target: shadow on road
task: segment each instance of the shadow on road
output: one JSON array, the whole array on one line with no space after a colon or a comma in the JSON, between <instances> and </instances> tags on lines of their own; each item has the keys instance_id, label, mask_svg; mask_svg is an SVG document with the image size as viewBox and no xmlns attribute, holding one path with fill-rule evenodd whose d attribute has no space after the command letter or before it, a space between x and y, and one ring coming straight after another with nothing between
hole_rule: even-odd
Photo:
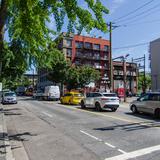
<instances>
[{"instance_id":1,"label":"shadow on road","mask_svg":"<svg viewBox=\"0 0 160 160\"><path fill-rule=\"evenodd\" d=\"M28 141L27 137L30 136L37 136L37 134L32 134L29 132L23 132L25 133L21 133L9 135L9 140L20 141Z\"/></svg>"},{"instance_id":2,"label":"shadow on road","mask_svg":"<svg viewBox=\"0 0 160 160\"><path fill-rule=\"evenodd\" d=\"M97 112L101 113L106 112L113 112L109 109L98 111L94 108L87 108L83 109L80 107L76 107L77 109L84 110L92 112Z\"/></svg>"},{"instance_id":3,"label":"shadow on road","mask_svg":"<svg viewBox=\"0 0 160 160\"><path fill-rule=\"evenodd\" d=\"M2 112L4 113L5 116L12 116L12 115L22 115L21 113L18 113L16 111L21 110L21 109L18 108L3 109ZM15 111L15 112L14 111Z\"/></svg>"},{"instance_id":4,"label":"shadow on road","mask_svg":"<svg viewBox=\"0 0 160 160\"><path fill-rule=\"evenodd\" d=\"M116 125L105 127L98 128L94 128L93 130L102 131L108 131L117 130L115 129L119 130L128 131L132 131L151 128L158 127L160 127L160 122L140 122L138 123L131 123L120 125Z\"/></svg>"},{"instance_id":5,"label":"shadow on road","mask_svg":"<svg viewBox=\"0 0 160 160\"><path fill-rule=\"evenodd\" d=\"M133 117L144 118L142 119L153 120L159 122L160 122L160 119L155 118L153 115L145 113L140 113L134 114L131 112L126 112L125 114Z\"/></svg>"}]
</instances>

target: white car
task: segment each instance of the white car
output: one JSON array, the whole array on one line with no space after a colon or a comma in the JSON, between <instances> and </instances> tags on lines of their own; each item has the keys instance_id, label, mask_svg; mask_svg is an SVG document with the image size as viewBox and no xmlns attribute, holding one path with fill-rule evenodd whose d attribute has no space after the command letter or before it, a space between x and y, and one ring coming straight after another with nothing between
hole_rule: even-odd
<instances>
[{"instance_id":1,"label":"white car","mask_svg":"<svg viewBox=\"0 0 160 160\"><path fill-rule=\"evenodd\" d=\"M17 98L15 93L13 92L5 92L2 96L2 104L17 104Z\"/></svg>"},{"instance_id":2,"label":"white car","mask_svg":"<svg viewBox=\"0 0 160 160\"><path fill-rule=\"evenodd\" d=\"M92 93L87 93L85 98L82 100L81 101L81 108L83 108L83 109L87 107L90 108L94 108L98 111L109 109L111 109L111 111L115 112L119 106L119 99L115 93L109 93L103 92L105 93L95 92L90 92Z\"/></svg>"},{"instance_id":3,"label":"white car","mask_svg":"<svg viewBox=\"0 0 160 160\"><path fill-rule=\"evenodd\" d=\"M136 100L132 102L131 102L130 106L130 110L135 114L136 113L141 113L139 112L148 113L154 115L156 116L154 117L160 118L160 92L151 92L147 93L143 95Z\"/></svg>"}]
</instances>

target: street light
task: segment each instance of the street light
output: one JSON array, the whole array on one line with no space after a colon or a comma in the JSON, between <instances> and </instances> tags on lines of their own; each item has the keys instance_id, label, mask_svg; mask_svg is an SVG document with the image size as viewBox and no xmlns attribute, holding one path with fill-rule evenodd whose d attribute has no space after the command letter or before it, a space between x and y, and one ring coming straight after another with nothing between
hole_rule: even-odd
<instances>
[{"instance_id":1,"label":"street light","mask_svg":"<svg viewBox=\"0 0 160 160\"><path fill-rule=\"evenodd\" d=\"M123 63L123 75L124 89L124 102L126 102L126 88L127 90L126 85L126 60L129 55L129 54L124 55L126 56L120 56L113 59L111 60L120 59L121 59Z\"/></svg>"}]
</instances>

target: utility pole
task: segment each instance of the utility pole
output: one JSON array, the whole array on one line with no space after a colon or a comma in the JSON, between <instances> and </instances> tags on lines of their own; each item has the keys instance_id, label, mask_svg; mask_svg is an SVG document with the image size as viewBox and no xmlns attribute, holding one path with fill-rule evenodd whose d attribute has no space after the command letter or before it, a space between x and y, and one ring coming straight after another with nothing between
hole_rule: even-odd
<instances>
[{"instance_id":1,"label":"utility pole","mask_svg":"<svg viewBox=\"0 0 160 160\"><path fill-rule=\"evenodd\" d=\"M123 57L123 72L125 73L123 73L124 87L124 102L126 102L126 89L127 91L126 82L127 81L126 78L127 78L126 75L126 59L127 58Z\"/></svg>"},{"instance_id":2,"label":"utility pole","mask_svg":"<svg viewBox=\"0 0 160 160\"><path fill-rule=\"evenodd\" d=\"M145 60L145 53L144 55L144 92L146 92L146 72L145 67L146 69Z\"/></svg>"},{"instance_id":3,"label":"utility pole","mask_svg":"<svg viewBox=\"0 0 160 160\"><path fill-rule=\"evenodd\" d=\"M112 54L112 22L110 22L109 25L109 30L110 36L109 37L110 45L109 49L110 47L110 52L109 50L110 54L110 89L113 93L114 89L113 80L113 67Z\"/></svg>"}]
</instances>

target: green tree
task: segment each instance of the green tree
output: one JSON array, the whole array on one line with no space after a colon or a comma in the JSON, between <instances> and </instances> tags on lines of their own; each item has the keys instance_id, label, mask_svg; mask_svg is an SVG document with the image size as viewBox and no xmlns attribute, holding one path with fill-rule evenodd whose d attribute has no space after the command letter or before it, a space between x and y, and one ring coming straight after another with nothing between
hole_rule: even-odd
<instances>
[{"instance_id":1,"label":"green tree","mask_svg":"<svg viewBox=\"0 0 160 160\"><path fill-rule=\"evenodd\" d=\"M144 88L149 89L151 88L151 76L148 74L147 73L145 77L146 77L144 80L144 74L142 73L141 72L138 78L138 89L140 90L144 90ZM146 87L145 84L145 80L146 82Z\"/></svg>"},{"instance_id":2,"label":"green tree","mask_svg":"<svg viewBox=\"0 0 160 160\"><path fill-rule=\"evenodd\" d=\"M65 56L64 58L64 54L57 50L54 54L52 65L51 64L51 69L48 69L49 74L48 74L47 78L49 78L47 79L55 83L59 83L63 84L66 78L66 73L68 69L69 69L71 65L69 61L66 61Z\"/></svg>"},{"instance_id":3,"label":"green tree","mask_svg":"<svg viewBox=\"0 0 160 160\"><path fill-rule=\"evenodd\" d=\"M99 71L96 70L91 67L87 66L83 66L79 67L70 67L67 72L66 77L66 79L65 84L67 85L67 89L69 90L73 89L82 88L89 84L90 82L94 82L100 79L100 75Z\"/></svg>"},{"instance_id":4,"label":"green tree","mask_svg":"<svg viewBox=\"0 0 160 160\"><path fill-rule=\"evenodd\" d=\"M108 9L103 6L100 0L83 0L89 8L85 9L78 4L78 0L24 0L0 0L0 74L1 76L2 64L6 61L12 61L16 60L23 64L33 63L37 62L38 66L44 66L46 67L51 66L50 54L54 54L54 52L47 52L48 45L52 40L53 35L58 31L59 32L63 26L64 20L66 17L69 19L68 26L68 32L71 32L76 29L81 32L84 27L86 31L90 31L93 27L103 31L107 31L107 29L103 16L108 13ZM47 23L50 23L53 22L57 29L56 32L52 29L48 27ZM15 43L17 47L21 49L19 53L21 56L17 56L18 53L16 52L14 47L10 47ZM8 32L9 39L9 43L5 42L4 37L5 32ZM19 58L22 56L23 58Z\"/></svg>"}]
</instances>

